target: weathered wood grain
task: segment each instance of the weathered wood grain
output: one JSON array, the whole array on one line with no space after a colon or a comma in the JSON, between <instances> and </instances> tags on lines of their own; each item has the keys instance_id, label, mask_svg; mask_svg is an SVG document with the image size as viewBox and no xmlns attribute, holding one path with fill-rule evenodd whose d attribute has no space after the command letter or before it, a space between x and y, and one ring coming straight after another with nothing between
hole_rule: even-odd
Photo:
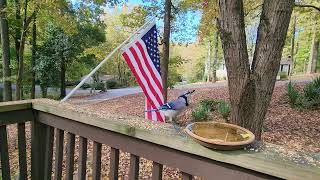
<instances>
[{"instance_id":1,"label":"weathered wood grain","mask_svg":"<svg viewBox=\"0 0 320 180\"><path fill-rule=\"evenodd\" d=\"M78 171L78 180L85 180L86 178L86 169L87 153L87 139L83 137L80 137L79 142L79 154Z\"/></svg>"},{"instance_id":2,"label":"weathered wood grain","mask_svg":"<svg viewBox=\"0 0 320 180\"><path fill-rule=\"evenodd\" d=\"M129 180L138 180L139 178L139 161L140 157L136 155L132 154L130 154L130 165L129 176Z\"/></svg>"},{"instance_id":3,"label":"weathered wood grain","mask_svg":"<svg viewBox=\"0 0 320 180\"><path fill-rule=\"evenodd\" d=\"M119 161L119 149L118 149L111 147L110 158L110 169L109 178L113 180L117 180L118 179L118 175Z\"/></svg>"},{"instance_id":4,"label":"weathered wood grain","mask_svg":"<svg viewBox=\"0 0 320 180\"><path fill-rule=\"evenodd\" d=\"M68 131L67 138L67 145L66 168L66 179L69 180L73 180L74 164L74 158L75 142L75 135L69 132Z\"/></svg>"},{"instance_id":5,"label":"weathered wood grain","mask_svg":"<svg viewBox=\"0 0 320 180\"><path fill-rule=\"evenodd\" d=\"M162 180L163 166L163 165L154 161L153 163L152 178L154 180Z\"/></svg>"},{"instance_id":6,"label":"weathered wood grain","mask_svg":"<svg viewBox=\"0 0 320 180\"><path fill-rule=\"evenodd\" d=\"M25 123L18 123L17 127L18 131L18 141L19 159L19 179L22 180L26 180L27 178L27 168L26 151L26 138L25 127Z\"/></svg>"},{"instance_id":7,"label":"weathered wood grain","mask_svg":"<svg viewBox=\"0 0 320 180\"><path fill-rule=\"evenodd\" d=\"M101 178L101 156L102 144L94 141L93 144L93 161L92 159L93 165L93 171L92 175L93 180L100 180Z\"/></svg>"},{"instance_id":8,"label":"weathered wood grain","mask_svg":"<svg viewBox=\"0 0 320 180\"><path fill-rule=\"evenodd\" d=\"M2 179L5 180L9 180L11 179L10 174L10 170L9 157L8 148L7 133L6 126L0 126L0 147L1 163Z\"/></svg>"}]
</instances>

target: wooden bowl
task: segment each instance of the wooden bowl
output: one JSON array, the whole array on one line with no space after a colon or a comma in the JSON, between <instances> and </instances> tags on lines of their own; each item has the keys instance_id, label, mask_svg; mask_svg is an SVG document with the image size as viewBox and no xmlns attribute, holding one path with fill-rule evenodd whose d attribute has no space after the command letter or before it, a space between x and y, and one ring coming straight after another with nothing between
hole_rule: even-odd
<instances>
[{"instance_id":1,"label":"wooden bowl","mask_svg":"<svg viewBox=\"0 0 320 180\"><path fill-rule=\"evenodd\" d=\"M198 122L189 124L185 129L185 132L195 140L195 141L204 146L212 149L223 150L232 150L241 149L253 142L255 138L254 134L250 131L246 129L236 125L227 123L213 122Z\"/></svg>"}]
</instances>

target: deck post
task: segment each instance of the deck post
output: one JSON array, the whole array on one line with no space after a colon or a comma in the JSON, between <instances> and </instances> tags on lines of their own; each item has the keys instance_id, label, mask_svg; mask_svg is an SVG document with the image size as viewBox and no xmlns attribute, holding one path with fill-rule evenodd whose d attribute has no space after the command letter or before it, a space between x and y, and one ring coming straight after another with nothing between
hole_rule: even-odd
<instances>
[{"instance_id":1,"label":"deck post","mask_svg":"<svg viewBox=\"0 0 320 180\"><path fill-rule=\"evenodd\" d=\"M45 164L45 148L44 144L46 144L46 125L39 122L38 121L38 116L37 118L38 113L34 110L34 117L35 117L31 124L32 124L31 131L32 140L31 141L32 150L31 151L31 178L34 180L43 180L44 176L44 169L46 168L43 168Z\"/></svg>"}]
</instances>

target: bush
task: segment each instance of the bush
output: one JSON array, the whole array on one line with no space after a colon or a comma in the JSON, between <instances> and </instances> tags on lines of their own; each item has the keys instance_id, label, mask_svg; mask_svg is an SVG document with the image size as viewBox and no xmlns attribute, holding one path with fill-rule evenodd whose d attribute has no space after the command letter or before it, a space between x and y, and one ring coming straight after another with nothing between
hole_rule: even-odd
<instances>
[{"instance_id":1,"label":"bush","mask_svg":"<svg viewBox=\"0 0 320 180\"><path fill-rule=\"evenodd\" d=\"M305 86L303 92L304 90L304 99L305 107L307 108L311 108L320 106L320 77L318 77L310 83L309 83Z\"/></svg>"},{"instance_id":2,"label":"bush","mask_svg":"<svg viewBox=\"0 0 320 180\"><path fill-rule=\"evenodd\" d=\"M87 83L85 83L80 87L83 89L87 89L91 87L91 85Z\"/></svg>"},{"instance_id":3,"label":"bush","mask_svg":"<svg viewBox=\"0 0 320 180\"><path fill-rule=\"evenodd\" d=\"M97 83L92 84L92 89L104 91L106 90L105 85L105 84L101 82L97 82Z\"/></svg>"},{"instance_id":4,"label":"bush","mask_svg":"<svg viewBox=\"0 0 320 180\"><path fill-rule=\"evenodd\" d=\"M289 102L291 107L296 107L298 104L299 98L300 100L300 95L298 91L294 88L291 81L288 84L287 90L287 94L289 99Z\"/></svg>"},{"instance_id":5,"label":"bush","mask_svg":"<svg viewBox=\"0 0 320 180\"><path fill-rule=\"evenodd\" d=\"M209 111L212 111L216 109L216 106L219 102L213 99L205 99L200 101L200 106L201 106Z\"/></svg>"},{"instance_id":6,"label":"bush","mask_svg":"<svg viewBox=\"0 0 320 180\"><path fill-rule=\"evenodd\" d=\"M320 77L319 77L314 80L306 85L303 90L304 93L302 97L299 92L294 88L291 82L289 82L287 90L288 91L287 94L289 98L289 102L291 107L293 108L297 108L301 109L305 108L308 109L318 107L320 106Z\"/></svg>"},{"instance_id":7,"label":"bush","mask_svg":"<svg viewBox=\"0 0 320 180\"><path fill-rule=\"evenodd\" d=\"M288 76L287 72L280 72L279 75L280 76L280 80L288 80Z\"/></svg>"},{"instance_id":8,"label":"bush","mask_svg":"<svg viewBox=\"0 0 320 180\"><path fill-rule=\"evenodd\" d=\"M113 80L108 80L106 83L107 88L110 89L114 89L119 87L119 83L117 81Z\"/></svg>"},{"instance_id":9,"label":"bush","mask_svg":"<svg viewBox=\"0 0 320 180\"><path fill-rule=\"evenodd\" d=\"M218 111L222 116L224 119L228 119L228 118L230 114L230 107L228 103L224 101L220 101L218 105Z\"/></svg>"},{"instance_id":10,"label":"bush","mask_svg":"<svg viewBox=\"0 0 320 180\"><path fill-rule=\"evenodd\" d=\"M192 120L193 122L202 121L206 121L208 120L210 111L202 106L198 106L195 110L192 111Z\"/></svg>"},{"instance_id":11,"label":"bush","mask_svg":"<svg viewBox=\"0 0 320 180\"><path fill-rule=\"evenodd\" d=\"M230 107L228 103L222 100L221 101L217 101L213 99L205 99L201 101L200 102L198 106L197 106L195 110L192 111L192 120L195 121L205 121L209 119L210 112L215 111L213 110L218 110L218 113L225 119L227 119L229 117L230 111Z\"/></svg>"}]
</instances>

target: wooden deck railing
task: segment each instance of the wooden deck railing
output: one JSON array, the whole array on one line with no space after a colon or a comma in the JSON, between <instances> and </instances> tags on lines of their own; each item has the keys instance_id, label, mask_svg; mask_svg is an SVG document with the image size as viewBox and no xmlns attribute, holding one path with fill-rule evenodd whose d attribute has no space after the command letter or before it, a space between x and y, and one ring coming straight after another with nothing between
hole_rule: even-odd
<instances>
[{"instance_id":1,"label":"wooden deck railing","mask_svg":"<svg viewBox=\"0 0 320 180\"><path fill-rule=\"evenodd\" d=\"M119 159L119 150L130 153L130 162L129 179L139 179L139 164L140 156L153 161L152 179L162 179L163 165L178 168L182 174L182 179L191 179L196 176L206 179L320 179L320 169L315 167L301 166L280 160L270 159L260 152L235 151L215 151L202 147L185 136L165 128L151 129L129 124L131 118L118 118L114 116L102 117L73 109L63 105L45 100L37 100L30 102L18 102L4 103L0 105L0 142L2 179L7 180L11 179L6 126L10 124L17 124L18 134L19 168L19 179L48 179L86 179L88 140L93 140L92 161L92 179L101 179L101 150L103 144L111 147L110 158L110 168L109 179L118 179ZM31 140L31 169L27 171L25 124L29 120L32 125ZM79 155L77 172L74 172L74 157L76 141L75 136L79 137ZM67 134L65 171L63 174L63 165L64 133Z\"/></svg>"}]
</instances>

